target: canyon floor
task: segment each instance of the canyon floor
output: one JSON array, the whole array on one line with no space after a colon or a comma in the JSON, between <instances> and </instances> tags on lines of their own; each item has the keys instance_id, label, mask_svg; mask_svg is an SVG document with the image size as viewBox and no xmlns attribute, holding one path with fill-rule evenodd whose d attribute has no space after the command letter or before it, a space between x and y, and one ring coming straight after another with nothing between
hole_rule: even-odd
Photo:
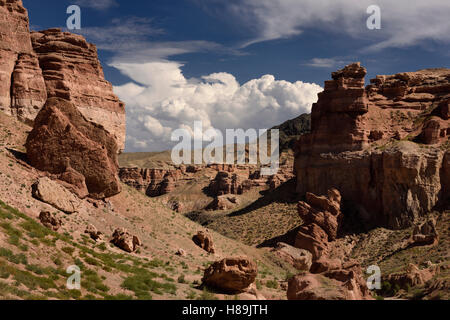
<instances>
[{"instance_id":1,"label":"canyon floor","mask_svg":"<svg viewBox=\"0 0 450 320\"><path fill-rule=\"evenodd\" d=\"M27 135L31 128L0 112L0 299L237 299L286 299L287 279L298 272L273 254L270 247L280 241L288 242L302 222L297 213L297 198L289 181L271 192L261 189L252 190L241 199L240 206L228 211L197 211L178 213L168 207L168 196L151 198L122 183L123 192L105 201L83 200L79 212L68 215L32 197L32 186L43 174L27 164L23 146ZM449 299L449 291L444 284L449 282L450 222L448 211L438 215L437 226L440 236L439 245L431 247L402 248L399 244L410 236L412 229L396 231L379 228L372 230L355 230L341 236L333 245L336 252L345 252L346 256L359 260L364 268L373 264L379 265L384 275L404 271L410 263L425 267L430 262L441 266L441 272L425 285L409 288L384 288L378 294L390 299ZM225 257L245 255L257 262L259 272L252 291L237 295L214 291L200 286L204 269L213 262ZM122 226L139 237L144 244L134 253L127 253L110 244L109 240L113 231ZM210 177L196 177L199 182L194 189L182 186L170 195L189 201L211 201L200 188ZM206 227L215 241L216 254L208 254L193 243L192 236ZM48 211L62 217L63 225L57 233L40 225L38 217L42 211ZM78 265L82 272L81 290L66 289L67 266ZM105 240L95 242L83 232L90 223L105 235ZM184 257L175 254L181 248L187 253ZM162 157L158 161L167 161Z\"/></svg>"}]
</instances>

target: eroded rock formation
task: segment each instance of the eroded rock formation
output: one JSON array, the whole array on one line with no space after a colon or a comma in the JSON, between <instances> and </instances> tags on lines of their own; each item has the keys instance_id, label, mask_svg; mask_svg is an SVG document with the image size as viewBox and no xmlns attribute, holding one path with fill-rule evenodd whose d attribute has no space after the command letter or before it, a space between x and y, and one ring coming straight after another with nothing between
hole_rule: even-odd
<instances>
[{"instance_id":1,"label":"eroded rock formation","mask_svg":"<svg viewBox=\"0 0 450 320\"><path fill-rule=\"evenodd\" d=\"M118 146L118 151L123 151L125 140L125 110L124 105L113 92L111 84L104 79L103 70L99 61L95 45L88 43L82 36L62 31L58 29L51 29L32 33L31 38L34 50L37 54L47 89L48 98L58 97L72 102L88 121L102 125L114 138Z\"/></svg>"},{"instance_id":2,"label":"eroded rock formation","mask_svg":"<svg viewBox=\"0 0 450 320\"><path fill-rule=\"evenodd\" d=\"M174 190L185 171L181 166L180 168L168 169L153 169L131 168L120 168L119 172L119 176L122 182L142 192L151 197L155 197L164 195Z\"/></svg>"},{"instance_id":3,"label":"eroded rock formation","mask_svg":"<svg viewBox=\"0 0 450 320\"><path fill-rule=\"evenodd\" d=\"M118 170L118 163L117 156L118 148L115 139L102 127L87 120L77 108L69 101L59 98L50 98L35 120L34 127L27 139L26 145L28 160L37 169L58 175L62 179L75 176L80 179L79 183L82 187L87 189L91 197L101 199L112 196L120 192L121 188L117 174Z\"/></svg>"},{"instance_id":4,"label":"eroded rock formation","mask_svg":"<svg viewBox=\"0 0 450 320\"><path fill-rule=\"evenodd\" d=\"M66 186L81 198L91 195L98 197L110 196L118 192L116 177L102 182L92 180L92 174L86 174L87 167L80 171L80 164L83 160L93 165L92 157L85 151L97 149L96 154L102 149L107 150L109 158L113 164L107 165L104 174L101 166L106 163L101 160L94 165L95 170L99 170L98 175L109 175L107 171L117 174L116 156L124 149L125 133L125 112L124 105L113 92L111 84L105 80L102 68L98 58L96 47L88 42L81 36L55 29L30 33L28 13L20 0L0 1L0 111L7 113L30 125L34 125L34 136L28 140L27 151L31 164L40 170L46 171L52 174L60 174L60 179L66 182ZM55 142L64 135L63 131L55 132L55 123L46 122L50 131L40 130L38 137L36 128L43 125L44 117L52 115L54 120L58 117L53 107L63 104L62 100L70 103L74 110L83 117L83 129L77 124L70 120L72 127L79 131L76 135L74 153L69 152L71 141L64 137L64 145L62 154L57 153ZM110 141L106 142L101 133L99 138L88 135L83 139L80 135L98 133L104 130L117 147L112 147ZM82 139L99 143L94 148L90 145L83 149L80 144ZM53 143L46 147L35 139L45 137L46 142L53 138ZM45 159L38 160L40 151ZM73 139L74 131L67 128ZM89 126L96 129L84 130ZM52 151L49 156L45 151ZM43 111L44 105L48 107Z\"/></svg>"},{"instance_id":5,"label":"eroded rock formation","mask_svg":"<svg viewBox=\"0 0 450 320\"><path fill-rule=\"evenodd\" d=\"M336 240L340 223L342 219L342 214L340 209L341 205L341 196L339 191L335 189L329 189L327 197L323 196L317 196L311 193L307 193L306 198L306 202L299 202L298 207L298 212L304 223L300 228L296 237L295 246L298 248L307 250L311 252L315 261L328 253L328 242Z\"/></svg>"},{"instance_id":6,"label":"eroded rock formation","mask_svg":"<svg viewBox=\"0 0 450 320\"><path fill-rule=\"evenodd\" d=\"M56 215L46 211L40 213L39 218L40 221L45 227L50 229L54 231L58 231L60 227L61 227L63 223L61 218L57 217L56 216Z\"/></svg>"},{"instance_id":7,"label":"eroded rock formation","mask_svg":"<svg viewBox=\"0 0 450 320\"><path fill-rule=\"evenodd\" d=\"M242 292L250 286L255 281L257 274L257 264L248 258L246 257L237 257L235 258L227 258L216 262L206 269L202 280L205 285L228 292L237 293Z\"/></svg>"},{"instance_id":8,"label":"eroded rock formation","mask_svg":"<svg viewBox=\"0 0 450 320\"><path fill-rule=\"evenodd\" d=\"M360 267L351 267L353 268L327 271L321 274L312 274L310 273L297 275L289 280L287 294L288 300L371 300L372 298L366 284Z\"/></svg>"},{"instance_id":9,"label":"eroded rock formation","mask_svg":"<svg viewBox=\"0 0 450 320\"><path fill-rule=\"evenodd\" d=\"M414 228L411 241L413 245L423 246L424 245L436 245L439 241L439 235L436 228L436 220L433 218L429 218L425 222L418 225Z\"/></svg>"},{"instance_id":10,"label":"eroded rock formation","mask_svg":"<svg viewBox=\"0 0 450 320\"><path fill-rule=\"evenodd\" d=\"M364 87L365 69L356 63L332 74L333 80L325 82L325 91L319 94L319 101L313 106L311 133L302 136L296 145L295 170L297 177L297 190L302 196L307 193L324 194L332 186L339 190L349 206L359 213L359 217L369 223L396 228L411 226L418 218L433 209L435 205L448 200L448 136L450 129L450 121L446 118L450 93L450 69L431 69L388 76L379 76L371 81L371 85ZM425 148L420 143L430 144Z\"/></svg>"},{"instance_id":11,"label":"eroded rock formation","mask_svg":"<svg viewBox=\"0 0 450 320\"><path fill-rule=\"evenodd\" d=\"M207 252L213 254L215 253L215 249L212 237L208 232L203 231L199 231L196 235L194 235L192 239L195 244Z\"/></svg>"},{"instance_id":12,"label":"eroded rock formation","mask_svg":"<svg viewBox=\"0 0 450 320\"><path fill-rule=\"evenodd\" d=\"M129 253L135 252L142 244L141 240L138 237L131 234L125 229L124 228L120 228L115 230L112 236L112 238L111 243L123 250Z\"/></svg>"},{"instance_id":13,"label":"eroded rock formation","mask_svg":"<svg viewBox=\"0 0 450 320\"><path fill-rule=\"evenodd\" d=\"M399 273L391 274L383 279L394 285L396 285L401 288L413 287L422 285L433 278L437 274L440 272L440 267L437 265L431 265L427 268L421 269L417 266L413 264L409 264L405 271Z\"/></svg>"},{"instance_id":14,"label":"eroded rock formation","mask_svg":"<svg viewBox=\"0 0 450 320\"><path fill-rule=\"evenodd\" d=\"M25 122L32 123L37 114L47 99L47 93L45 84L41 69L40 69L37 57L32 47L29 28L29 22L27 10L23 6L21 0L6 1L0 1L0 111L12 115Z\"/></svg>"},{"instance_id":15,"label":"eroded rock formation","mask_svg":"<svg viewBox=\"0 0 450 320\"><path fill-rule=\"evenodd\" d=\"M326 196L317 196L311 193L307 193L305 202L301 201L298 205L298 211L304 223L299 229L295 242L295 247L311 252L312 262L309 269L309 273L297 275L289 281L287 295L289 300L359 300L372 299L363 277L360 265L355 261L348 261L344 263L339 259L330 257L330 243L336 240L343 217L341 210L341 203L342 199L339 191L335 189L330 189Z\"/></svg>"},{"instance_id":16,"label":"eroded rock formation","mask_svg":"<svg viewBox=\"0 0 450 320\"><path fill-rule=\"evenodd\" d=\"M312 263L312 254L308 251L303 249L299 249L289 245L285 243L278 243L276 247L272 251L274 254L291 265L298 270L309 271L311 267Z\"/></svg>"},{"instance_id":17,"label":"eroded rock formation","mask_svg":"<svg viewBox=\"0 0 450 320\"><path fill-rule=\"evenodd\" d=\"M80 205L80 200L75 196L68 190L57 182L50 179L46 177L44 177L35 182L32 187L32 193L33 197L54 207L68 214L75 213L78 209Z\"/></svg>"}]
</instances>

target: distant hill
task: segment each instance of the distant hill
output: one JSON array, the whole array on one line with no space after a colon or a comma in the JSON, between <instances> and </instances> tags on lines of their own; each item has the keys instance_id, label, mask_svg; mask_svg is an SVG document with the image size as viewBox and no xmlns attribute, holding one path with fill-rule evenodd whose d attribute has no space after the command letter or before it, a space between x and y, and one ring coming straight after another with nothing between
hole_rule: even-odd
<instances>
[{"instance_id":1,"label":"distant hill","mask_svg":"<svg viewBox=\"0 0 450 320\"><path fill-rule=\"evenodd\" d=\"M282 152L287 150L292 149L295 142L302 135L310 132L311 128L311 114L303 114L298 117L287 121L280 125L272 128L273 129L280 129L280 151Z\"/></svg>"},{"instance_id":2,"label":"distant hill","mask_svg":"<svg viewBox=\"0 0 450 320\"><path fill-rule=\"evenodd\" d=\"M119 163L121 167L159 168L164 169L171 167L171 151L164 151L162 152L153 152L131 153L124 153L119 156ZM295 142L302 135L310 132L311 124L311 114L303 114L298 117L287 121L280 125L273 127L272 129L280 129L280 152L285 152L292 149Z\"/></svg>"}]
</instances>

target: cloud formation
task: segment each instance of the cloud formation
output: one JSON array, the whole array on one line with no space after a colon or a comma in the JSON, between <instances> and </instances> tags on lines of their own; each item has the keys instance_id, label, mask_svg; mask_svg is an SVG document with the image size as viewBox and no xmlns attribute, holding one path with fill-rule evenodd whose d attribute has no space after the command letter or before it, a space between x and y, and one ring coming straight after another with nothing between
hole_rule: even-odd
<instances>
[{"instance_id":1,"label":"cloud formation","mask_svg":"<svg viewBox=\"0 0 450 320\"><path fill-rule=\"evenodd\" d=\"M343 60L339 58L313 58L308 62L304 64L304 65L312 67L321 68L335 68L338 66L344 65L350 62L350 61Z\"/></svg>"},{"instance_id":2,"label":"cloud formation","mask_svg":"<svg viewBox=\"0 0 450 320\"><path fill-rule=\"evenodd\" d=\"M364 38L374 43L365 49L371 51L379 50L390 47L403 47L417 44L424 40L429 40L450 42L450 1L446 0L413 1L407 0L360 0L356 1L338 0L229 0L227 8L229 13L236 17L251 30L253 30L254 37L243 44L243 47L259 42L295 36L310 28L325 30L329 32L346 34L356 38ZM381 8L382 30L367 30L366 23L369 16L366 11L370 5L377 5ZM202 2L207 0L196 0Z\"/></svg>"},{"instance_id":3,"label":"cloud formation","mask_svg":"<svg viewBox=\"0 0 450 320\"><path fill-rule=\"evenodd\" d=\"M158 61L140 64L115 61L111 65L116 68L136 82L114 87L115 91L127 106L127 151L159 151L169 149L173 144L170 140L172 131L179 128L193 130L194 121L202 121L204 130L213 128L221 130L243 128L265 129L306 112L310 112L312 104L317 100L317 95L322 89L319 85L306 83L299 81L294 83L277 80L271 75L265 75L241 85L237 81L234 76L228 73L216 73L205 76L200 79L187 79L182 72L180 63L171 61Z\"/></svg>"}]
</instances>

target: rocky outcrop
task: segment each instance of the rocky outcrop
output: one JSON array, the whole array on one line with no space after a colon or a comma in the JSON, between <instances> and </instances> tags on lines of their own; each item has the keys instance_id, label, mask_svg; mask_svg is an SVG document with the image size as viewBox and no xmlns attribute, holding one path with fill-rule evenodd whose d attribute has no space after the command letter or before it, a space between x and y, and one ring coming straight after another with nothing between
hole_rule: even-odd
<instances>
[{"instance_id":1,"label":"rocky outcrop","mask_svg":"<svg viewBox=\"0 0 450 320\"><path fill-rule=\"evenodd\" d=\"M425 269L421 269L413 264L409 264L405 271L406 272L397 273L387 276L384 280L389 282L392 285L396 285L400 288L403 288L419 286L424 284L435 277L440 271L440 267L436 265L432 265Z\"/></svg>"},{"instance_id":2,"label":"rocky outcrop","mask_svg":"<svg viewBox=\"0 0 450 320\"><path fill-rule=\"evenodd\" d=\"M311 193L307 193L306 198L306 202L301 201L298 205L298 212L304 223L300 228L296 237L295 243L295 247L307 250L311 252L313 256L313 260L317 260L328 253L328 242L336 240L340 223L342 219L342 216L340 208L341 204L341 196L339 191L335 189L329 189L327 197L323 196L317 196Z\"/></svg>"},{"instance_id":3,"label":"rocky outcrop","mask_svg":"<svg viewBox=\"0 0 450 320\"><path fill-rule=\"evenodd\" d=\"M47 95L46 89L41 69L40 69L37 57L32 48L30 35L28 14L26 10L23 6L21 0L10 0L6 1L0 1L0 111L16 117L21 120L28 123L32 123L37 114L46 101Z\"/></svg>"},{"instance_id":4,"label":"rocky outcrop","mask_svg":"<svg viewBox=\"0 0 450 320\"><path fill-rule=\"evenodd\" d=\"M246 257L237 257L235 258L226 258L213 264L205 270L202 281L206 286L233 293L243 292L255 281L257 274L257 266L255 262Z\"/></svg>"},{"instance_id":5,"label":"rocky outcrop","mask_svg":"<svg viewBox=\"0 0 450 320\"><path fill-rule=\"evenodd\" d=\"M115 139L102 127L87 120L70 101L57 98L50 98L35 120L34 128L29 135L26 144L28 160L36 169L59 175L63 180L68 172L77 172L80 179L84 179L84 183L91 197L101 199L115 195L121 191L120 183L117 176L118 168L117 152L118 148Z\"/></svg>"},{"instance_id":6,"label":"rocky outcrop","mask_svg":"<svg viewBox=\"0 0 450 320\"><path fill-rule=\"evenodd\" d=\"M232 209L239 205L239 200L234 196L225 195L223 196L214 197L216 198L205 208L206 210L219 211Z\"/></svg>"},{"instance_id":7,"label":"rocky outcrop","mask_svg":"<svg viewBox=\"0 0 450 320\"><path fill-rule=\"evenodd\" d=\"M89 235L92 240L96 241L102 238L103 234L102 232L98 231L96 227L90 224L90 225L87 226L85 231L84 233Z\"/></svg>"},{"instance_id":8,"label":"rocky outcrop","mask_svg":"<svg viewBox=\"0 0 450 320\"><path fill-rule=\"evenodd\" d=\"M125 229L124 228L120 228L115 230L112 236L112 238L111 243L123 250L129 253L135 252L142 244L141 240L138 237L131 234Z\"/></svg>"},{"instance_id":9,"label":"rocky outcrop","mask_svg":"<svg viewBox=\"0 0 450 320\"><path fill-rule=\"evenodd\" d=\"M214 179L209 186L209 190L212 195L218 196L230 194L243 194L248 185L244 184L244 179L239 175L235 173L231 173L226 171L219 171Z\"/></svg>"},{"instance_id":10,"label":"rocky outcrop","mask_svg":"<svg viewBox=\"0 0 450 320\"><path fill-rule=\"evenodd\" d=\"M182 167L168 170L164 169L152 169L130 168L120 168L119 173L120 180L126 184L142 192L151 197L161 196L173 191L178 184L178 181L182 178L185 171Z\"/></svg>"},{"instance_id":11,"label":"rocky outcrop","mask_svg":"<svg viewBox=\"0 0 450 320\"><path fill-rule=\"evenodd\" d=\"M268 187L272 189L278 188L282 184L294 177L292 170L292 163L287 163L281 166L277 174L272 176L262 176L260 170L256 166L244 165L211 164L206 166L179 166L172 169L164 169L130 168L125 167L120 168L119 175L122 182L142 192L151 197L156 197L171 193L177 188L191 182L195 179L195 175L202 172L209 175L210 170L217 171L215 178L211 180L207 190L208 195L215 198L227 195L239 195L247 192L255 188ZM216 205L212 202L211 208ZM213 201L217 203L217 199Z\"/></svg>"},{"instance_id":12,"label":"rocky outcrop","mask_svg":"<svg viewBox=\"0 0 450 320\"><path fill-rule=\"evenodd\" d=\"M432 245L436 245L439 241L439 236L436 227L436 220L432 217L428 219L423 223L418 225L414 228L412 236L412 244L417 246Z\"/></svg>"},{"instance_id":13,"label":"rocky outcrop","mask_svg":"<svg viewBox=\"0 0 450 320\"><path fill-rule=\"evenodd\" d=\"M85 40L82 36L55 29L30 33L28 14L21 0L0 1L0 110L15 117L31 125L48 98L57 97L72 102L83 115L90 121L103 126L115 139L120 152L124 149L125 135L125 112L124 105L113 92L111 84L104 79L103 71L98 58L96 47Z\"/></svg>"},{"instance_id":14,"label":"rocky outcrop","mask_svg":"<svg viewBox=\"0 0 450 320\"><path fill-rule=\"evenodd\" d=\"M448 144L449 120L443 116L450 92L450 69L433 69L387 76L380 76L371 81L371 85L364 87L364 77L367 71L357 63L348 66L332 75L333 80L325 82L325 91L319 94L319 101L313 106L312 115L311 133L301 136L295 148L295 170L297 178L297 190L302 196L307 193L324 194L329 188L334 187L340 191L348 207L359 214L359 219L371 224L381 225L393 228L401 228L410 226L418 219L434 208L438 203L447 201L446 183L445 155ZM430 143L426 148L415 142Z\"/></svg>"},{"instance_id":15,"label":"rocky outcrop","mask_svg":"<svg viewBox=\"0 0 450 320\"><path fill-rule=\"evenodd\" d=\"M50 229L54 231L58 231L62 225L62 219L59 218L49 212L45 211L40 213L39 218L40 221L45 227Z\"/></svg>"},{"instance_id":16,"label":"rocky outcrop","mask_svg":"<svg viewBox=\"0 0 450 320\"><path fill-rule=\"evenodd\" d=\"M286 164L280 167L276 175L268 176L261 176L261 170L257 168L245 167L243 171L239 166L215 167L219 170L216 176L211 182L208 188L208 191L210 195L215 197L229 194L240 195L245 193L255 188L264 187L268 187L271 189L276 189L282 184L294 177L290 164Z\"/></svg>"},{"instance_id":17,"label":"rocky outcrop","mask_svg":"<svg viewBox=\"0 0 450 320\"><path fill-rule=\"evenodd\" d=\"M57 182L50 179L46 177L39 179L32 187L32 193L33 197L54 207L64 212L69 214L77 212L80 205L80 201L77 197L64 187Z\"/></svg>"},{"instance_id":18,"label":"rocky outcrop","mask_svg":"<svg viewBox=\"0 0 450 320\"><path fill-rule=\"evenodd\" d=\"M32 33L31 38L34 50L37 54L47 90L48 98L56 97L72 102L88 121L101 125L114 138L118 146L118 151L123 151L125 140L125 110L124 105L113 92L111 84L104 79L103 70L99 61L95 45L88 43L82 36L62 31L58 29L51 29Z\"/></svg>"},{"instance_id":19,"label":"rocky outcrop","mask_svg":"<svg viewBox=\"0 0 450 320\"><path fill-rule=\"evenodd\" d=\"M321 274L300 274L290 279L288 285L287 296L288 300L371 300L372 298L366 284L360 267L353 267L348 269L343 269L328 271Z\"/></svg>"},{"instance_id":20,"label":"rocky outcrop","mask_svg":"<svg viewBox=\"0 0 450 320\"><path fill-rule=\"evenodd\" d=\"M105 80L95 46L89 43L81 36L55 29L30 33L28 14L21 0L0 1L0 110L19 119L35 127L27 142L27 151L31 164L40 170L60 175L59 179L66 182L66 186L82 198L88 195L101 198L116 194L119 190L117 178L117 154L123 150L125 138L125 115L124 104L114 95L111 84ZM69 113L84 121L63 119L54 110L55 105L71 105ZM62 153L58 155L57 144L62 137ZM45 117L51 117L56 121L51 122ZM99 155L106 149L107 156ZM94 151L94 155L88 155L89 151ZM64 128L69 135L65 137ZM86 147L81 145L87 141ZM66 115L68 108L64 107ZM94 167L88 168L88 163ZM99 170L94 175L93 170Z\"/></svg>"},{"instance_id":21,"label":"rocky outcrop","mask_svg":"<svg viewBox=\"0 0 450 320\"><path fill-rule=\"evenodd\" d=\"M359 300L372 299L363 277L361 268L356 261L348 261L344 263L339 259L331 258L331 243L337 239L343 216L341 210L342 197L339 191L335 189L330 189L326 196L317 196L311 193L306 193L306 200L298 203L298 212L304 223L299 229L295 241L295 247L311 252L312 259L308 273L298 275L289 281L287 294L289 300Z\"/></svg>"},{"instance_id":22,"label":"rocky outcrop","mask_svg":"<svg viewBox=\"0 0 450 320\"><path fill-rule=\"evenodd\" d=\"M276 247L272 251L274 254L291 265L298 270L309 271L311 267L312 263L312 254L308 251L303 249L299 249L291 246L285 243L278 243Z\"/></svg>"},{"instance_id":23,"label":"rocky outcrop","mask_svg":"<svg viewBox=\"0 0 450 320\"><path fill-rule=\"evenodd\" d=\"M215 253L215 249L212 237L208 232L203 231L199 231L196 235L194 235L192 239L195 244L207 252L213 254Z\"/></svg>"}]
</instances>

